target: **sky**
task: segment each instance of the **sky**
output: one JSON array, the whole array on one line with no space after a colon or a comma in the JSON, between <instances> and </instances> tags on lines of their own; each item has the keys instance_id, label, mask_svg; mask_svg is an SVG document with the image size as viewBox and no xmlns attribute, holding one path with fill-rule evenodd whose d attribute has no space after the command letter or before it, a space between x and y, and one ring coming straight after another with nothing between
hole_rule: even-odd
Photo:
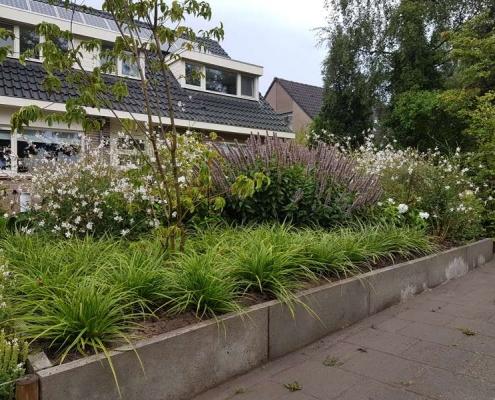
<instances>
[{"instance_id":1,"label":"sky","mask_svg":"<svg viewBox=\"0 0 495 400\"><path fill-rule=\"evenodd\" d=\"M325 46L319 46L317 28L324 26L325 22L325 14L323 6L323 0L209 0L213 13L212 21L206 24L203 22L194 27L199 28L213 27L221 21L224 25L225 37L221 44L233 59L263 66L264 74L260 81L260 91L264 95L274 77L282 78L315 85L322 85L321 67L326 51ZM102 0L84 0L83 3L89 6L100 8Z\"/></svg>"}]
</instances>

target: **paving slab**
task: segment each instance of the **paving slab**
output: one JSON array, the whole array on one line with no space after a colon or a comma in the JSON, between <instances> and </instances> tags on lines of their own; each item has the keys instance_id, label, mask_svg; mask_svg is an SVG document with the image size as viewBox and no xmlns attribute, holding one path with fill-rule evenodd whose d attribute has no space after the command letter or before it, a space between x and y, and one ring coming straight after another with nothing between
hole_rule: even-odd
<instances>
[{"instance_id":1,"label":"paving slab","mask_svg":"<svg viewBox=\"0 0 495 400\"><path fill-rule=\"evenodd\" d=\"M466 275L422 293L404 303L391 307L356 324L323 338L304 348L280 358L192 399L195 400L397 400L495 400L495 289L495 260L471 271ZM291 331L279 334L290 336ZM290 391L287 386L298 390Z\"/></svg>"}]
</instances>

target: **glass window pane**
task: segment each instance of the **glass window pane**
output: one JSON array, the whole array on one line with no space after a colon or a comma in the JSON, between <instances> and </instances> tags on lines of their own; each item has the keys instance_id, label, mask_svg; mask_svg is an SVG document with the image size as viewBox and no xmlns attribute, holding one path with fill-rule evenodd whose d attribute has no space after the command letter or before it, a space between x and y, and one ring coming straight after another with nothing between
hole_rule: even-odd
<instances>
[{"instance_id":1,"label":"glass window pane","mask_svg":"<svg viewBox=\"0 0 495 400\"><path fill-rule=\"evenodd\" d=\"M241 93L243 96L247 96L254 97L254 78L250 76L242 75L241 80Z\"/></svg>"},{"instance_id":2,"label":"glass window pane","mask_svg":"<svg viewBox=\"0 0 495 400\"><path fill-rule=\"evenodd\" d=\"M10 47L10 51L13 52L14 46L14 41L12 37L10 37L5 39L1 38L0 39L0 48L5 47ZM5 24L0 23L0 28L2 28L7 30L11 32L13 32L13 27Z\"/></svg>"},{"instance_id":3,"label":"glass window pane","mask_svg":"<svg viewBox=\"0 0 495 400\"><path fill-rule=\"evenodd\" d=\"M69 48L69 44L67 39L59 37L53 40L54 44L62 51L66 52Z\"/></svg>"},{"instance_id":4,"label":"glass window pane","mask_svg":"<svg viewBox=\"0 0 495 400\"><path fill-rule=\"evenodd\" d=\"M0 170L5 170L10 169L11 161L11 144L10 135L11 135L9 131L0 131Z\"/></svg>"},{"instance_id":5,"label":"glass window pane","mask_svg":"<svg viewBox=\"0 0 495 400\"><path fill-rule=\"evenodd\" d=\"M236 95L237 93L237 73L229 71L211 68L206 67L206 89L217 92Z\"/></svg>"},{"instance_id":6,"label":"glass window pane","mask_svg":"<svg viewBox=\"0 0 495 400\"><path fill-rule=\"evenodd\" d=\"M28 172L34 168L36 163L44 159L67 160L74 160L78 157L81 147L81 134L77 132L34 131L27 131L20 135L17 145L18 167L18 172Z\"/></svg>"},{"instance_id":7,"label":"glass window pane","mask_svg":"<svg viewBox=\"0 0 495 400\"><path fill-rule=\"evenodd\" d=\"M138 63L131 60L122 60L122 75L132 77L139 77L139 72Z\"/></svg>"},{"instance_id":8,"label":"glass window pane","mask_svg":"<svg viewBox=\"0 0 495 400\"><path fill-rule=\"evenodd\" d=\"M39 37L35 31L35 29L30 27L20 26L20 52L21 54L28 50L33 50L38 43L39 45ZM37 50L30 58L39 58L39 54Z\"/></svg>"},{"instance_id":9,"label":"glass window pane","mask_svg":"<svg viewBox=\"0 0 495 400\"><path fill-rule=\"evenodd\" d=\"M107 68L111 67L109 65L105 65L112 62L112 56L108 53L113 50L113 44L111 43L103 42L101 46L100 59L100 67L104 66ZM111 71L107 70L103 71L103 72L108 73L116 73L117 70L116 65L117 65L116 61L111 65L112 69Z\"/></svg>"},{"instance_id":10,"label":"glass window pane","mask_svg":"<svg viewBox=\"0 0 495 400\"><path fill-rule=\"evenodd\" d=\"M186 84L196 86L201 86L201 66L196 64L186 63Z\"/></svg>"}]
</instances>

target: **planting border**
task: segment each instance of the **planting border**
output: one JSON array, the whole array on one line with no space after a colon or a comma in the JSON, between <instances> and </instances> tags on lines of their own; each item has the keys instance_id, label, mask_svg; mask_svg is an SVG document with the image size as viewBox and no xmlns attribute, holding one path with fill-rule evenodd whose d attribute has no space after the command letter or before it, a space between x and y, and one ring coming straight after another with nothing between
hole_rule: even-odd
<instances>
[{"instance_id":1,"label":"planting border","mask_svg":"<svg viewBox=\"0 0 495 400\"><path fill-rule=\"evenodd\" d=\"M464 275L469 271L493 259L493 240L486 239L478 242L433 255L385 268L301 292L298 296L318 317L309 312L304 306L297 304L292 314L284 303L273 301L251 307L243 313L222 316L216 321L206 321L140 341L134 345L134 349L127 346L111 351L112 363L117 374L122 397L126 400L186 400L230 378L304 346L423 291ZM33 362L32 368L39 378L39 392L42 400L111 400L120 398L109 365L104 355L100 354L49 368L44 357L42 362ZM143 369L135 352L139 354Z\"/></svg>"}]
</instances>

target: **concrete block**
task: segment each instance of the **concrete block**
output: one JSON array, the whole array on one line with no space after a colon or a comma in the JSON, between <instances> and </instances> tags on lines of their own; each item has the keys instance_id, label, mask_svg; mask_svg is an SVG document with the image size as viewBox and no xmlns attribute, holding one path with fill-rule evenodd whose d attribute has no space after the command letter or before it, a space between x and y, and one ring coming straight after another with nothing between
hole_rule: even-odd
<instances>
[{"instance_id":1,"label":"concrete block","mask_svg":"<svg viewBox=\"0 0 495 400\"><path fill-rule=\"evenodd\" d=\"M231 377L245 372L267 361L268 357L268 305L260 305L252 308L242 315L232 315L223 317L218 321L208 321L138 342L133 349L125 347L112 352L111 360L117 375L123 400L185 400ZM119 396L108 361L102 354L40 371L41 385L41 398L45 400L119 400ZM135 352L136 350L143 365L144 371Z\"/></svg>"},{"instance_id":2,"label":"concrete block","mask_svg":"<svg viewBox=\"0 0 495 400\"><path fill-rule=\"evenodd\" d=\"M370 315L374 314L396 304L404 301L428 288L428 268L431 262L431 257L426 257L421 259L408 262L370 272L362 278L369 285L370 295Z\"/></svg>"},{"instance_id":3,"label":"concrete block","mask_svg":"<svg viewBox=\"0 0 495 400\"><path fill-rule=\"evenodd\" d=\"M494 255L494 245L492 239L486 239L467 245L467 256L469 268L472 269L476 268L492 260Z\"/></svg>"},{"instance_id":4,"label":"concrete block","mask_svg":"<svg viewBox=\"0 0 495 400\"><path fill-rule=\"evenodd\" d=\"M368 316L369 302L368 304L369 291L365 283L358 278L353 278L336 283L332 283L302 292L298 297L300 303L293 304L293 313L287 305L278 303L270 307L269 312L269 358L274 359L311 343L335 331L350 325Z\"/></svg>"},{"instance_id":5,"label":"concrete block","mask_svg":"<svg viewBox=\"0 0 495 400\"><path fill-rule=\"evenodd\" d=\"M35 373L44 369L46 369L52 367L53 365L49 359L43 351L39 352L28 355L27 365L28 371L30 373Z\"/></svg>"},{"instance_id":6,"label":"concrete block","mask_svg":"<svg viewBox=\"0 0 495 400\"><path fill-rule=\"evenodd\" d=\"M427 268L428 270L428 287L432 288L444 283L452 279L456 279L466 274L469 270L467 251L467 246L457 248L451 249L433 256L427 260L429 260Z\"/></svg>"}]
</instances>

